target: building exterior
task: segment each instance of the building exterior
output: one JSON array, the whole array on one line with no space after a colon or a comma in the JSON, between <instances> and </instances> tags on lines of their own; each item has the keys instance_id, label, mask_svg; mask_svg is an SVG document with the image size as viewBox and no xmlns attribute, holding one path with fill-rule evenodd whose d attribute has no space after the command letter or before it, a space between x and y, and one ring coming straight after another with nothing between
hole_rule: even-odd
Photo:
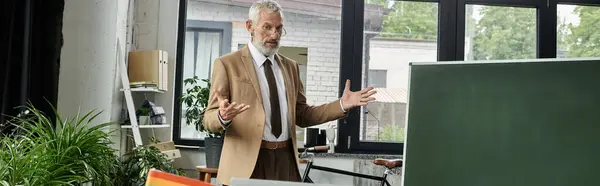
<instances>
[{"instance_id":1,"label":"building exterior","mask_svg":"<svg viewBox=\"0 0 600 186\"><path fill-rule=\"evenodd\" d=\"M405 127L409 81L409 64L417 62L429 62L436 61L437 51L436 41L424 40L414 40L387 38L379 38L375 37L370 40L369 53L369 76L370 84L376 85L376 101L368 105L363 116L363 122L361 125L361 139L382 141L403 139L403 132L395 130L393 136L386 134L382 135L384 129L402 129Z\"/></svg>"}]
</instances>

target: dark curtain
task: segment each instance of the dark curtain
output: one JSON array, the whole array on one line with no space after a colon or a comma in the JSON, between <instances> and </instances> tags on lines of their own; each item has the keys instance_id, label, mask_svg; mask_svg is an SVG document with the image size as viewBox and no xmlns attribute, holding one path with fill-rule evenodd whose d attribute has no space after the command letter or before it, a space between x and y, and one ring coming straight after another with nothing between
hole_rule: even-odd
<instances>
[{"instance_id":1,"label":"dark curtain","mask_svg":"<svg viewBox=\"0 0 600 186\"><path fill-rule=\"evenodd\" d=\"M57 104L59 61L63 40L62 33L62 21L64 5L64 0L3 0L0 7L2 16L0 18L2 30L0 37L0 48L2 48L0 58L0 131L7 133L12 127L8 125L3 125L11 116L15 116L21 110L16 108L30 103L50 117L54 117L51 107Z\"/></svg>"}]
</instances>

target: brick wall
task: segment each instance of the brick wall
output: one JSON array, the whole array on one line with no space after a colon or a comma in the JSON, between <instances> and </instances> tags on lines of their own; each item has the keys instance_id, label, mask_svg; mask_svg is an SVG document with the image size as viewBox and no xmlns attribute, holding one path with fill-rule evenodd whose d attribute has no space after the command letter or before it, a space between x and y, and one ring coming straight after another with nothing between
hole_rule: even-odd
<instances>
[{"instance_id":1,"label":"brick wall","mask_svg":"<svg viewBox=\"0 0 600 186\"><path fill-rule=\"evenodd\" d=\"M341 23L339 18L327 18L301 14L285 12L284 6L284 23L287 35L282 38L281 45L293 47L303 47L308 49L307 75L305 88L308 104L317 105L329 102L338 99L339 68L340 46L340 33ZM238 49L238 44L246 44L249 40L250 35L246 30L244 24L248 16L249 7L194 1L190 1L188 7L188 20L216 21L233 22L232 39L231 47L233 52Z\"/></svg>"}]
</instances>

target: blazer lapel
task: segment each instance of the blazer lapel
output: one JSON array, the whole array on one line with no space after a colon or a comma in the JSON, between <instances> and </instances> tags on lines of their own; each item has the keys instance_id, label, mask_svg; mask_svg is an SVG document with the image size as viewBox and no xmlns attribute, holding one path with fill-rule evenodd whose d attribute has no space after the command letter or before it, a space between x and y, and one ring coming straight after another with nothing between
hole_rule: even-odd
<instances>
[{"instance_id":1,"label":"blazer lapel","mask_svg":"<svg viewBox=\"0 0 600 186\"><path fill-rule=\"evenodd\" d=\"M242 62L250 79L260 103L261 107L264 108L264 106L262 100L262 96L260 86L258 80L257 73L256 75L255 65L254 65L251 57L249 48L247 46L243 48L242 49Z\"/></svg>"}]
</instances>

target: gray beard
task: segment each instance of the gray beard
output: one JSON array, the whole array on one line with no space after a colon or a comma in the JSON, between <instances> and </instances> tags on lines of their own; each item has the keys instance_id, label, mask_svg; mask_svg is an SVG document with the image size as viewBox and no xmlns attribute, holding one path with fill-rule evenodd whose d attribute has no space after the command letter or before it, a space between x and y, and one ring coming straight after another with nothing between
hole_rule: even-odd
<instances>
[{"instance_id":1,"label":"gray beard","mask_svg":"<svg viewBox=\"0 0 600 186\"><path fill-rule=\"evenodd\" d=\"M255 45L255 46L262 54L266 56L270 56L275 54L277 53L279 48L280 48L279 43L276 47L272 48L268 48L264 46L265 41L259 41L255 40L254 42L253 40L253 45Z\"/></svg>"}]
</instances>

